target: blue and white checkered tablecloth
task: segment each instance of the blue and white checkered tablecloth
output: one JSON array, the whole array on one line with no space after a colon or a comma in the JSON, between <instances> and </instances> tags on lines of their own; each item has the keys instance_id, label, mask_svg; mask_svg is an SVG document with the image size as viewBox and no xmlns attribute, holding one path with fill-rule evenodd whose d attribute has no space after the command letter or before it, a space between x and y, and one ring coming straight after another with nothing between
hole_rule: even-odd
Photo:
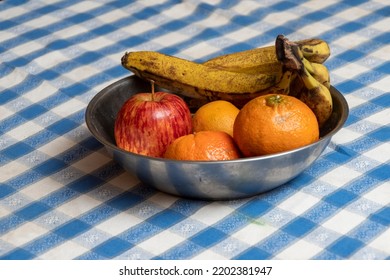
<instances>
[{"instance_id":1,"label":"blue and white checkered tablecloth","mask_svg":"<svg viewBox=\"0 0 390 280\"><path fill-rule=\"evenodd\" d=\"M0 4L0 259L390 259L390 77L390 2L386 0L274 0L257 1L251 0L207 1L185 0L119 1L111 0L82 1L74 0L2 0ZM320 158L299 177L270 192L245 199L226 201L204 201L184 199L165 194L143 185L113 161L101 144L93 138L86 126L84 116L89 101L104 87L131 74L119 64L125 51L154 50L200 62L217 55L273 44L277 34L283 34L292 40L320 37L330 44L332 55L325 63L331 71L332 84L346 97L350 107L350 115L345 125L334 137Z\"/></svg>"}]
</instances>

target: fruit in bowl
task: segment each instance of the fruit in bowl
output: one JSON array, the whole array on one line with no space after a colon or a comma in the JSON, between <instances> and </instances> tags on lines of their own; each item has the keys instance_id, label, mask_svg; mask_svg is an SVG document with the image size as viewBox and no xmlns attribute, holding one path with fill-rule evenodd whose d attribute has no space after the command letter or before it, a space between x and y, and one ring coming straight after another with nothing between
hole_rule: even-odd
<instances>
[{"instance_id":1,"label":"fruit in bowl","mask_svg":"<svg viewBox=\"0 0 390 280\"><path fill-rule=\"evenodd\" d=\"M240 152L233 138L227 133L223 131L216 131L205 130L183 136L173 141L168 147L164 154L164 158L168 159L181 160L206 161L215 161L239 159L241 157Z\"/></svg>"},{"instance_id":2,"label":"fruit in bowl","mask_svg":"<svg viewBox=\"0 0 390 280\"><path fill-rule=\"evenodd\" d=\"M86 113L87 125L93 135L106 147L108 151L119 164L145 184L167 193L190 198L214 200L243 198L265 192L284 184L299 175L319 157L330 141L333 135L341 129L347 119L349 111L347 102L341 93L330 85L326 67L319 67L327 58L330 53L327 43L318 39L303 40L292 44L283 37L278 36L275 46L260 48L221 56L202 63L192 62L154 52L140 52L126 53L122 58L122 65L135 74L110 85L98 93L89 103ZM138 151L133 153L117 146L114 133L118 114L128 99L139 93L150 90L150 80L154 80L159 91L166 91L180 95L194 112L203 104L216 100L228 101L241 110L245 110L244 106L256 98L270 93L278 95L291 95L301 100L312 110L318 123L319 138L284 151L273 151L265 155L249 154L245 157L224 159L174 159L142 154ZM253 137L245 132L257 121L251 116L246 128L241 137L250 142ZM190 139L186 145L191 146L191 138L194 131L187 130L186 135L176 138L172 143L182 137ZM180 154L187 154L191 149L172 148ZM212 142L211 137L206 137L201 143ZM220 127L218 121L209 128ZM229 117L239 118L231 112ZM206 144L202 150L208 151ZM153 136L157 140L161 136Z\"/></svg>"},{"instance_id":3,"label":"fruit in bowl","mask_svg":"<svg viewBox=\"0 0 390 280\"><path fill-rule=\"evenodd\" d=\"M307 105L295 97L286 95L268 94L256 98L248 102L240 111L235 120L233 130L235 140L240 149L245 156L258 156L283 152L308 145L313 143L319 139L319 126L315 115Z\"/></svg>"},{"instance_id":4,"label":"fruit in bowl","mask_svg":"<svg viewBox=\"0 0 390 280\"><path fill-rule=\"evenodd\" d=\"M182 98L174 94L165 92L154 92L154 86L152 86L152 93L138 93L130 97L123 105L117 115L114 129L114 133L117 146L127 151L148 156L158 157L162 157L168 145L177 138L192 132L192 122L190 110Z\"/></svg>"},{"instance_id":5,"label":"fruit in bowl","mask_svg":"<svg viewBox=\"0 0 390 280\"><path fill-rule=\"evenodd\" d=\"M109 155L128 172L137 178L144 184L170 194L190 198L213 200L222 200L243 198L263 193L271 190L291 180L300 174L318 158L336 133L342 128L348 116L348 105L343 95L335 87L330 87L334 106L332 114L326 123L320 129L320 139L314 143L300 148L281 153L254 157L243 157L239 159L210 161L189 161L175 160L146 156L123 150L116 145L114 134L115 119L120 109L127 100L137 93L150 90L150 83L133 75L114 82L100 91L88 104L85 116L87 126L91 133L106 149Z\"/></svg>"}]
</instances>

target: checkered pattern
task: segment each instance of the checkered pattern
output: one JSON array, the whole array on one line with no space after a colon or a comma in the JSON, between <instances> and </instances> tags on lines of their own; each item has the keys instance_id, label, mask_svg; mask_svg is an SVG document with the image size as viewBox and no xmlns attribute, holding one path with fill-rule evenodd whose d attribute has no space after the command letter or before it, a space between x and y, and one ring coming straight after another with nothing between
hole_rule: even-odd
<instances>
[{"instance_id":1,"label":"checkered pattern","mask_svg":"<svg viewBox=\"0 0 390 280\"><path fill-rule=\"evenodd\" d=\"M282 0L277 1L231 0L196 1L160 0L147 1L5 0L0 3L0 259L390 259L390 125L389 64L390 43L390 6L387 0L326 1ZM120 57L128 50L155 50L193 60L200 61L222 54L273 44L276 34L284 34L292 40L319 37L329 42L333 53L326 63L331 72L332 84L344 94L350 106L350 116L344 128L336 134L320 158L300 176L273 191L247 199L215 202L189 200L164 194L141 184L117 164L87 130L84 119L85 108L93 96L105 86L130 74L120 64Z\"/></svg>"}]
</instances>

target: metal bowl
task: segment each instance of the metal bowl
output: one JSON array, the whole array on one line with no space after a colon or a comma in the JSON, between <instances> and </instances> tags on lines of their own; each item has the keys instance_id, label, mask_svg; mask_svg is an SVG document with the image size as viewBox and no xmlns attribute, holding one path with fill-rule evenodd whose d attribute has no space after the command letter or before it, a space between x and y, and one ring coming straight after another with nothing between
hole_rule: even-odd
<instances>
[{"instance_id":1,"label":"metal bowl","mask_svg":"<svg viewBox=\"0 0 390 280\"><path fill-rule=\"evenodd\" d=\"M271 155L224 161L180 161L144 156L122 150L116 146L114 136L114 124L117 113L126 100L135 93L150 91L150 84L134 76L129 76L108 86L98 93L90 102L86 110L86 123L93 136L104 145L113 157L124 169L133 174L143 183L164 192L183 197L210 200L223 200L243 198L259 194L275 188L293 179L311 165L321 154L329 143L333 135L341 129L347 119L349 112L348 104L342 94L333 87L331 89L334 107L332 116L322 130L320 140L310 145L286 152Z\"/></svg>"}]
</instances>

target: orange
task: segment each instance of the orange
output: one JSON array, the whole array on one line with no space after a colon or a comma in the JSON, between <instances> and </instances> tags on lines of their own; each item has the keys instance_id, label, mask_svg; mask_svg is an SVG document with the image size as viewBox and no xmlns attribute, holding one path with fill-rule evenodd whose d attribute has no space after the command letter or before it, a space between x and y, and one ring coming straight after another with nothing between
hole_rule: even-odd
<instances>
[{"instance_id":1,"label":"orange","mask_svg":"<svg viewBox=\"0 0 390 280\"><path fill-rule=\"evenodd\" d=\"M169 159L182 160L207 161L236 159L240 157L240 153L232 137L227 133L219 131L202 131L191 134L185 135L174 140L168 147L163 157Z\"/></svg>"},{"instance_id":2,"label":"orange","mask_svg":"<svg viewBox=\"0 0 390 280\"><path fill-rule=\"evenodd\" d=\"M239 148L244 156L255 156L264 155L287 151L313 143L319 139L319 128L317 119L312 110L304 103L300 100L292 96L273 94L267 94L267 95L256 97L243 106L234 123L234 139Z\"/></svg>"},{"instance_id":3,"label":"orange","mask_svg":"<svg viewBox=\"0 0 390 280\"><path fill-rule=\"evenodd\" d=\"M193 117L193 128L194 132L205 131L224 131L233 137L233 128L234 122L236 117L240 110L230 102L221 100L217 100L205 104L198 109L195 113Z\"/></svg>"}]
</instances>

